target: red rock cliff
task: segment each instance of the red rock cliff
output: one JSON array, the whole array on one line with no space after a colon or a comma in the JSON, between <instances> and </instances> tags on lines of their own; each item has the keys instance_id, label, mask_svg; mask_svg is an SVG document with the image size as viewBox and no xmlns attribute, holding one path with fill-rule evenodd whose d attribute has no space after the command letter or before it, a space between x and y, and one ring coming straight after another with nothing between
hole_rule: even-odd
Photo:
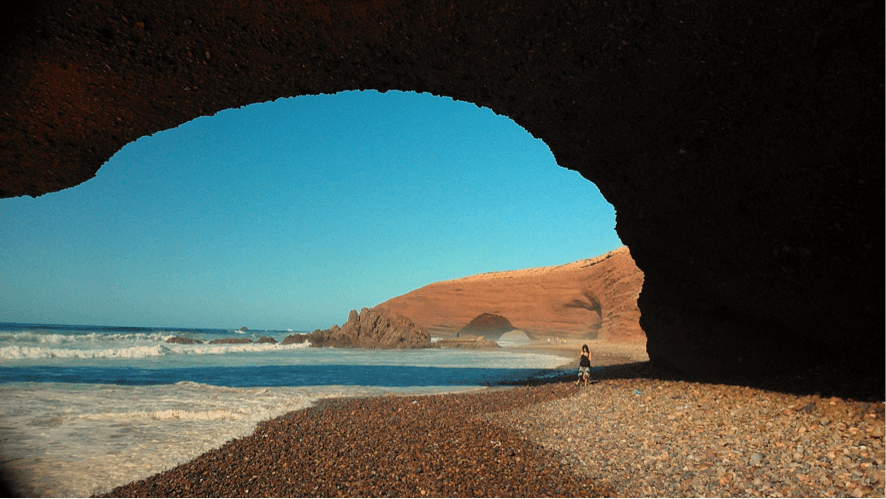
<instances>
[{"instance_id":1,"label":"red rock cliff","mask_svg":"<svg viewBox=\"0 0 886 499\"><path fill-rule=\"evenodd\" d=\"M645 341L645 336L639 324L640 313L636 302L645 277L634 263L628 248L623 247L598 257L558 266L501 272L486 273L459 279L434 283L380 304L375 308L383 308L408 317L433 333L445 336L452 335L482 313L496 314L507 318L513 326L537 337L553 336L583 338L596 336L613 341Z\"/></svg>"}]
</instances>

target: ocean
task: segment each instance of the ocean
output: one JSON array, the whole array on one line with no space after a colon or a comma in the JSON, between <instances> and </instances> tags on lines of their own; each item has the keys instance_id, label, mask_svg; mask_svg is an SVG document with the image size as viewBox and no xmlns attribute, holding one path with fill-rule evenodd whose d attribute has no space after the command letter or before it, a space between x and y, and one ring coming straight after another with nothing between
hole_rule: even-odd
<instances>
[{"instance_id":1,"label":"ocean","mask_svg":"<svg viewBox=\"0 0 886 499\"><path fill-rule=\"evenodd\" d=\"M258 422L311 406L315 401L328 397L447 393L474 390L503 381L540 376L563 363L560 357L504 348L492 352L457 349L387 350L341 349L264 343L208 344L212 339L270 337L280 342L295 331L271 331L16 324L0 324L0 461L5 472L16 480L20 492L30 496L57 497L86 496L153 475L190 460L230 440L249 435ZM178 344L165 342L172 337L200 340L204 344Z\"/></svg>"}]
</instances>

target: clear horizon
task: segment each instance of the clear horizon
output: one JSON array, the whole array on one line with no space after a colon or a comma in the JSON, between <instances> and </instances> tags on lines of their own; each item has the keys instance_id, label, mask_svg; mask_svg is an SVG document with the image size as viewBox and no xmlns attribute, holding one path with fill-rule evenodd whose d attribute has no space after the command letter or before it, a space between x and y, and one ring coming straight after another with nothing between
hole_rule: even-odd
<instances>
[{"instance_id":1,"label":"clear horizon","mask_svg":"<svg viewBox=\"0 0 886 499\"><path fill-rule=\"evenodd\" d=\"M285 99L226 110L138 140L119 150L88 183L37 198L0 199L0 322L135 327L302 330L324 329L345 322L349 310L370 307L428 284L488 272L557 265L602 255L623 245L615 232L615 212L593 183L557 165L548 147L508 118L466 102L420 93L356 91Z\"/></svg>"}]
</instances>

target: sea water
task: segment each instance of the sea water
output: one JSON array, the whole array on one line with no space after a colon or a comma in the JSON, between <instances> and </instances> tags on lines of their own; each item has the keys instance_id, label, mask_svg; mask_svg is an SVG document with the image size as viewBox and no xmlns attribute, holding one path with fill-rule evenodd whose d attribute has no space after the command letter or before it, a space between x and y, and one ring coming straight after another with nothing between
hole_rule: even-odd
<instances>
[{"instance_id":1,"label":"sea water","mask_svg":"<svg viewBox=\"0 0 886 499\"><path fill-rule=\"evenodd\" d=\"M293 331L269 331L0 324L0 460L6 474L14 478L21 493L32 496L89 496L167 470L235 438L250 435L258 422L310 406L316 401L327 397L444 393L478 389L502 381L538 376L562 362L557 356L515 352L504 347L499 351L475 351L458 349L376 350L311 348L308 344L284 345L278 343L208 344L212 339L270 337L280 342ZM204 342L188 345L165 342L174 336Z\"/></svg>"}]
</instances>

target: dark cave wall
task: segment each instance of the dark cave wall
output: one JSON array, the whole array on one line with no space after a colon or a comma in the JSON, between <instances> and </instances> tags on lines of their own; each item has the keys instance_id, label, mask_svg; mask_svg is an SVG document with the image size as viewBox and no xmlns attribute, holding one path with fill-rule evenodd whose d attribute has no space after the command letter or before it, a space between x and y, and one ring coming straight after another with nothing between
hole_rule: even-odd
<instances>
[{"instance_id":1,"label":"dark cave wall","mask_svg":"<svg viewBox=\"0 0 886 499\"><path fill-rule=\"evenodd\" d=\"M651 361L699 376L800 371L827 361L852 366L852 376L882 377L884 366L884 244L883 6L881 1L848 5L838 2L565 1L554 5L533 1L381 1L228 2L104 1L87 4L59 0L39 2L6 19L0 65L1 196L40 195L86 182L114 152L135 139L224 109L286 97L355 89L414 90L469 101L506 115L548 144L560 165L577 171L596 184L617 210L618 233L646 277L639 303Z\"/></svg>"}]
</instances>

